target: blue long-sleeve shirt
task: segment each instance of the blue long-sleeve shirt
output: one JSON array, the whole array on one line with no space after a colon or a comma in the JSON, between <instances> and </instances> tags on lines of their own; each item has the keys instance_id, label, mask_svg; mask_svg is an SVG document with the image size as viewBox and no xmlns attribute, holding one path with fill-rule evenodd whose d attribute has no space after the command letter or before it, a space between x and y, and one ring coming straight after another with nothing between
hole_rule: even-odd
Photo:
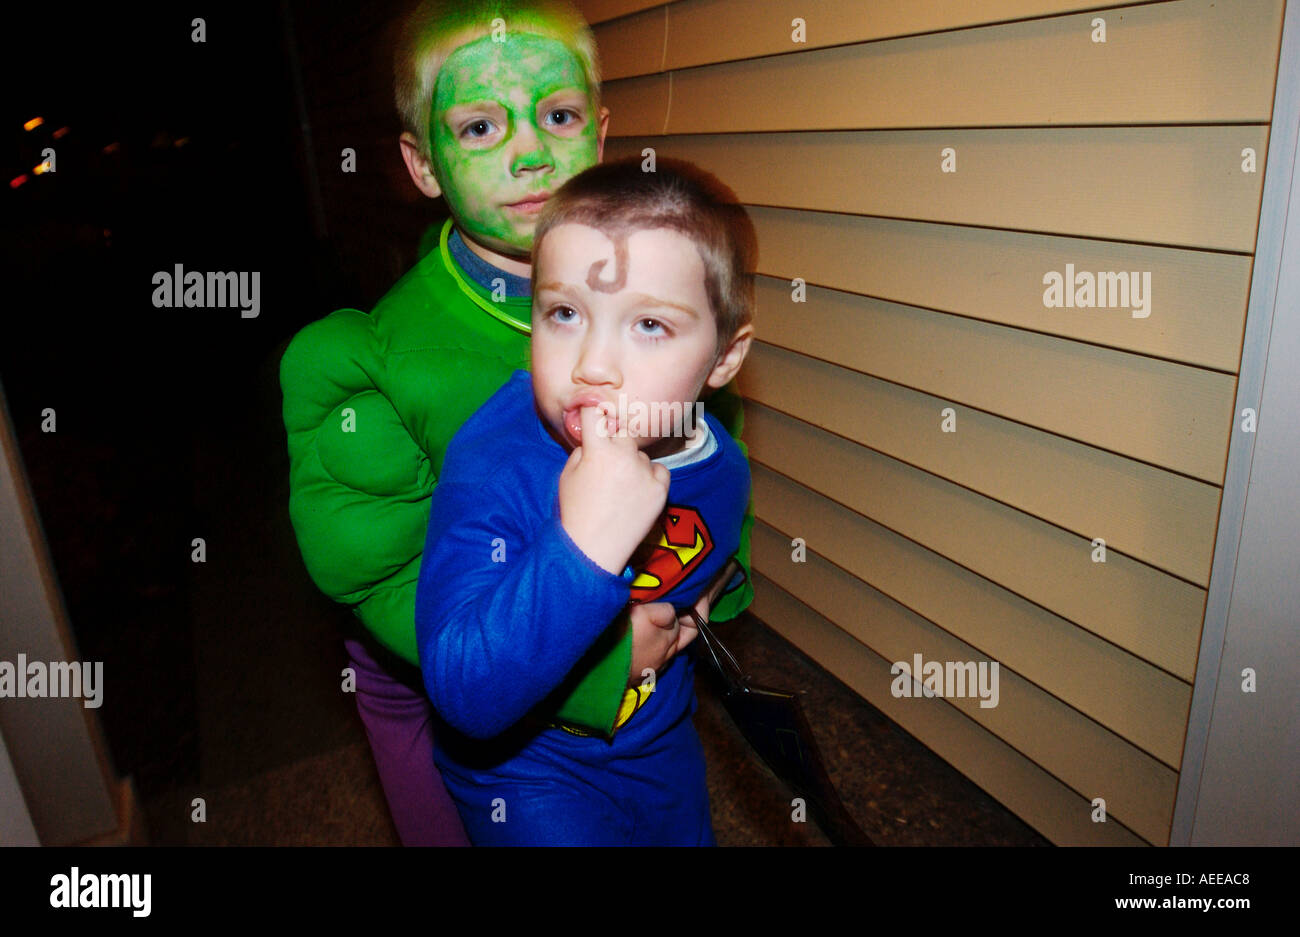
<instances>
[{"instance_id":1,"label":"blue long-sleeve shirt","mask_svg":"<svg viewBox=\"0 0 1300 937\"><path fill-rule=\"evenodd\" d=\"M641 587L651 579L613 575L595 564L572 541L559 523L558 480L569 453L547 433L535 410L529 374L520 370L461 428L449 446L431 512L416 598L416 627L420 664L431 699L445 721L466 735L486 739L504 732L545 701L568 677L597 639L621 617L636 584L639 599L690 606L737 548L749 493L749 467L739 448L712 415L705 414L717 449L701 460L673 469L664 523L670 543L690 543L674 551L685 565L658 590ZM629 724L638 736L674 724L692 706L693 692L689 655L679 655L659 674L653 694Z\"/></svg>"}]
</instances>

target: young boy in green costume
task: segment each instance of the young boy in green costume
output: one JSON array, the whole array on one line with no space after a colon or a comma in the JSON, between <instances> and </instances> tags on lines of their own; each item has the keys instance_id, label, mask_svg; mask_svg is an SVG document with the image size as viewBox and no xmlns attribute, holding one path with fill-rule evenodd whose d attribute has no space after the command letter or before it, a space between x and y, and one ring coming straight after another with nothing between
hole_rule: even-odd
<instances>
[{"instance_id":1,"label":"young boy in green costume","mask_svg":"<svg viewBox=\"0 0 1300 937\"><path fill-rule=\"evenodd\" d=\"M437 245L378 302L370 314L342 309L301 330L285 352L280 371L290 458L290 514L308 572L324 593L352 607L366 632L345 642L356 677L357 702L398 832L404 844L464 844L464 831L432 761L431 709L416 664L414 600L431 498L451 435L519 368L527 368L530 324L529 256L536 219L547 198L570 177L600 160L609 113L599 104L599 72L594 40L580 16L566 3L549 0L437 0L421 3L406 21L396 57L396 99L405 129L399 142L414 185L430 198L445 197L451 214ZM612 730L629 689L647 668L658 670L694 636L668 604L635 606L628 627L595 649L552 716L563 723L600 732ZM740 409L735 395L724 395L713 406L730 433L739 436ZM748 587L724 599L710 618L734 617L749 601ZM740 557L748 565L747 530Z\"/></svg>"}]
</instances>

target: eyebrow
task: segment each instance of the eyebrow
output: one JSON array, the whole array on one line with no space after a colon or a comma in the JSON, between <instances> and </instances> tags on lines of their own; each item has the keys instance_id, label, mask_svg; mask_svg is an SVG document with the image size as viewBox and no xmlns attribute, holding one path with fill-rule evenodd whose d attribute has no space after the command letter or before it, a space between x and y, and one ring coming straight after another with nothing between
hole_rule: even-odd
<instances>
[{"instance_id":1,"label":"eyebrow","mask_svg":"<svg viewBox=\"0 0 1300 937\"><path fill-rule=\"evenodd\" d=\"M583 99L583 103L587 103L589 92L578 85L564 85L550 92L538 99L538 105L544 104L559 96L573 94ZM508 109L497 99L489 98L484 98L476 100L458 103L447 109L444 113L448 115L459 110L489 107L495 107L502 110Z\"/></svg>"},{"instance_id":2,"label":"eyebrow","mask_svg":"<svg viewBox=\"0 0 1300 937\"><path fill-rule=\"evenodd\" d=\"M695 308L680 304L642 293L630 293L638 306L650 306L671 308L679 310L695 318L702 318L702 314ZM557 281L550 281L538 284L536 290L538 294L548 291L555 292L578 298L583 291L572 285Z\"/></svg>"},{"instance_id":3,"label":"eyebrow","mask_svg":"<svg viewBox=\"0 0 1300 937\"><path fill-rule=\"evenodd\" d=\"M579 98L584 106L590 104L590 91L577 85L566 85L555 89L536 99L539 106L560 98L566 99L571 98Z\"/></svg>"},{"instance_id":4,"label":"eyebrow","mask_svg":"<svg viewBox=\"0 0 1300 937\"><path fill-rule=\"evenodd\" d=\"M476 101L458 103L447 109L443 114L450 115L462 111L483 109L488 108L494 108L504 111L505 109L499 102L491 99L481 99Z\"/></svg>"},{"instance_id":5,"label":"eyebrow","mask_svg":"<svg viewBox=\"0 0 1300 937\"><path fill-rule=\"evenodd\" d=\"M695 318L701 318L700 312L692 307L676 303L646 294L638 293L633 294L637 299L637 305L642 306L654 306L672 308L677 309Z\"/></svg>"},{"instance_id":6,"label":"eyebrow","mask_svg":"<svg viewBox=\"0 0 1300 937\"><path fill-rule=\"evenodd\" d=\"M574 287L568 284L558 281L556 281L536 284L536 292L551 291L571 295L576 297L579 291Z\"/></svg>"}]
</instances>

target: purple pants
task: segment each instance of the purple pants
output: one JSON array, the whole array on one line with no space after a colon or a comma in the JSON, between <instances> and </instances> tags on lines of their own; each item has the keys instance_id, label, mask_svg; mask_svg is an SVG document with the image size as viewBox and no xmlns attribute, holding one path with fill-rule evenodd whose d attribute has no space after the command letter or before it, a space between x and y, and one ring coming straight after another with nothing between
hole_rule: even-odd
<instances>
[{"instance_id":1,"label":"purple pants","mask_svg":"<svg viewBox=\"0 0 1300 937\"><path fill-rule=\"evenodd\" d=\"M433 710L417 670L380 652L373 652L360 640L348 638L344 643L356 675L356 703L367 733L385 796L400 839L404 846L466 846L470 845L456 808L433 761Z\"/></svg>"}]
</instances>

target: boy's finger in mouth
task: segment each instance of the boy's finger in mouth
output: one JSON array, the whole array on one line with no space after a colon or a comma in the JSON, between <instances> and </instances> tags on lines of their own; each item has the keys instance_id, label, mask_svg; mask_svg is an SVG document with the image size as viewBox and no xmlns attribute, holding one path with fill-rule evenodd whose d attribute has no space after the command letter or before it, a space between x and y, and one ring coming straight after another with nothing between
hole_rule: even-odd
<instances>
[{"instance_id":1,"label":"boy's finger in mouth","mask_svg":"<svg viewBox=\"0 0 1300 937\"><path fill-rule=\"evenodd\" d=\"M582 410L587 409L594 409L598 420L602 419L606 420L606 435L611 436L617 432L617 423L611 407L603 403L592 401L580 401L563 411L562 422L565 432L576 445L582 445Z\"/></svg>"}]
</instances>

